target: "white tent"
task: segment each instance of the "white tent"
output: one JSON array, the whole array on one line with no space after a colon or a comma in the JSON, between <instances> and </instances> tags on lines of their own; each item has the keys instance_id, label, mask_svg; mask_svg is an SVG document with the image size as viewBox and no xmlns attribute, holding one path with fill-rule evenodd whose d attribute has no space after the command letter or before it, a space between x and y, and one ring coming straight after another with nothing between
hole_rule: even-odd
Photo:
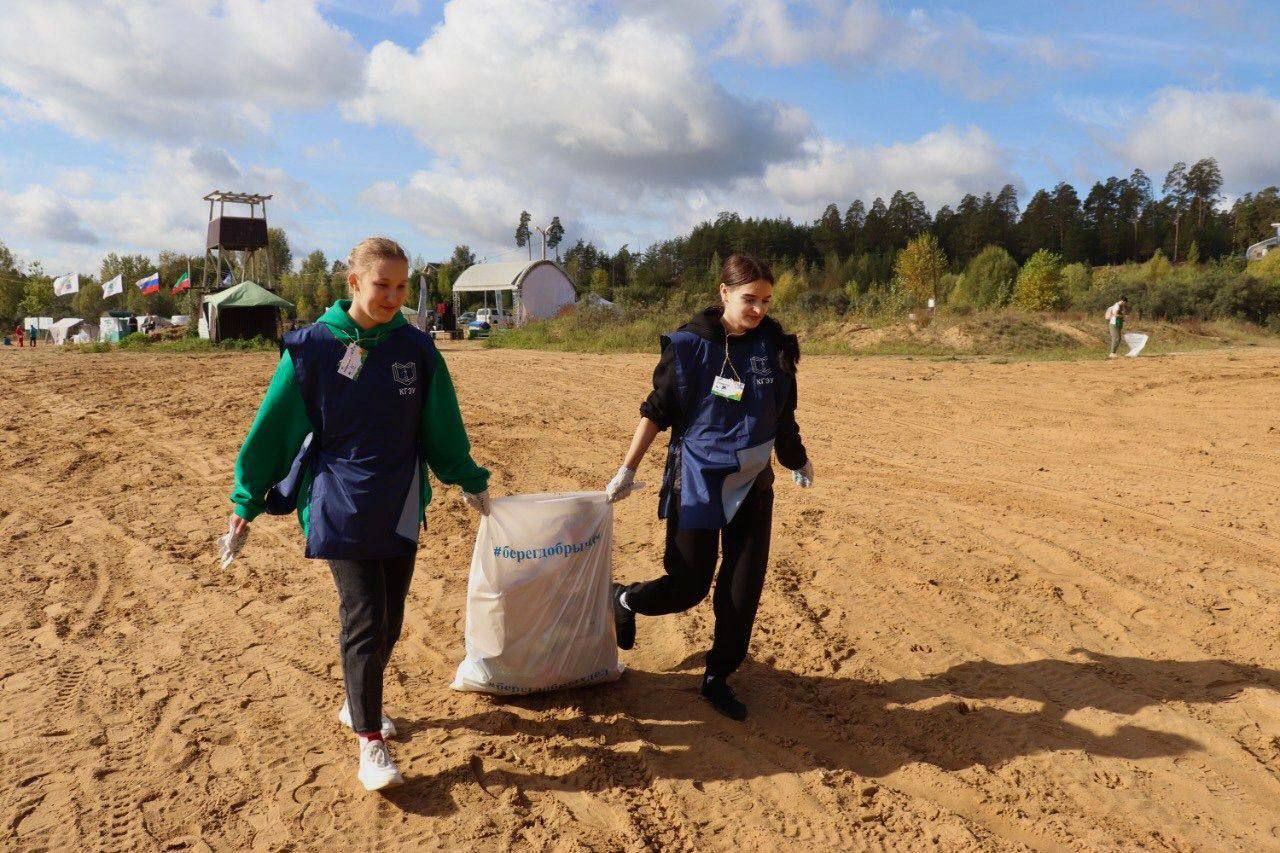
<instances>
[{"instance_id":1,"label":"white tent","mask_svg":"<svg viewBox=\"0 0 1280 853\"><path fill-rule=\"evenodd\" d=\"M99 340L103 342L118 342L130 333L130 317L116 317L108 315L104 315L99 318Z\"/></svg>"},{"instance_id":2,"label":"white tent","mask_svg":"<svg viewBox=\"0 0 1280 853\"><path fill-rule=\"evenodd\" d=\"M579 305L610 313L621 313L621 309L614 303L593 292L589 292L579 300Z\"/></svg>"},{"instance_id":3,"label":"white tent","mask_svg":"<svg viewBox=\"0 0 1280 853\"><path fill-rule=\"evenodd\" d=\"M54 322L49 329L50 335L55 345L62 345L69 342L80 343L89 343L96 339L98 334L98 329L95 325L87 323L82 318L66 318Z\"/></svg>"},{"instance_id":4,"label":"white tent","mask_svg":"<svg viewBox=\"0 0 1280 853\"><path fill-rule=\"evenodd\" d=\"M572 283L562 268L553 261L538 260L531 262L520 261L477 264L466 269L453 284L456 312L459 294L494 291L498 296L498 306L502 304L501 295L504 291L512 293L511 308L518 324L531 319L546 319L552 317L564 306L575 304L576 296Z\"/></svg>"}]
</instances>

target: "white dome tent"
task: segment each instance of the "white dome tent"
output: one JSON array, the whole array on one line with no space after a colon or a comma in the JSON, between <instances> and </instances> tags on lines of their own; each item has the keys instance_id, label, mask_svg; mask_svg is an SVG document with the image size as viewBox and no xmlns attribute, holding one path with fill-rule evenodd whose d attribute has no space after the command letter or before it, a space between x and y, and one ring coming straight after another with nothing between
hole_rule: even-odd
<instances>
[{"instance_id":1,"label":"white dome tent","mask_svg":"<svg viewBox=\"0 0 1280 853\"><path fill-rule=\"evenodd\" d=\"M502 293L508 291L512 294L510 306L517 325L531 320L551 318L566 305L575 305L576 295L572 283L561 267L551 260L538 260L530 262L520 261L477 264L466 269L452 285L455 313L460 313L460 294L494 291L496 307L503 307Z\"/></svg>"},{"instance_id":2,"label":"white dome tent","mask_svg":"<svg viewBox=\"0 0 1280 853\"><path fill-rule=\"evenodd\" d=\"M83 318L65 318L52 323L49 329L50 338L54 344L60 346L70 343L89 343L97 339L99 330L96 324L87 323Z\"/></svg>"}]
</instances>

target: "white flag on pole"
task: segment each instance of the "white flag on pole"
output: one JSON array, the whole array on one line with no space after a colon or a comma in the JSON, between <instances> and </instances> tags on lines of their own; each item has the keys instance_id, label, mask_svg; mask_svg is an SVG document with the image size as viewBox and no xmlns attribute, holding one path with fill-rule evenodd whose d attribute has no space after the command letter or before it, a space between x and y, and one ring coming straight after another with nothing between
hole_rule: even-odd
<instances>
[{"instance_id":1,"label":"white flag on pole","mask_svg":"<svg viewBox=\"0 0 1280 853\"><path fill-rule=\"evenodd\" d=\"M427 312L431 309L428 303L428 291L426 279L424 275L420 275L419 286L419 294L416 318L416 324L419 329L426 331L426 324Z\"/></svg>"},{"instance_id":2,"label":"white flag on pole","mask_svg":"<svg viewBox=\"0 0 1280 853\"><path fill-rule=\"evenodd\" d=\"M123 291L122 274L121 274L103 284L103 298L121 294Z\"/></svg>"},{"instance_id":3,"label":"white flag on pole","mask_svg":"<svg viewBox=\"0 0 1280 853\"><path fill-rule=\"evenodd\" d=\"M79 289L79 285L78 274L72 273L56 278L53 283L54 292L55 296L63 296L77 293Z\"/></svg>"}]
</instances>

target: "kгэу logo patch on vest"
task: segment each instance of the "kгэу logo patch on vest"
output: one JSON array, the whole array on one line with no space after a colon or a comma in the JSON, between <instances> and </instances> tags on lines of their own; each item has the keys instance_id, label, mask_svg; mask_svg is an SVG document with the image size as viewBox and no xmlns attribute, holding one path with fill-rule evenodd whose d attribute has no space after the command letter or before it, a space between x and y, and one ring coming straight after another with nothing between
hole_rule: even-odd
<instances>
[{"instance_id":1,"label":"k\u0433\u044d\u0443 logo patch on vest","mask_svg":"<svg viewBox=\"0 0 1280 853\"><path fill-rule=\"evenodd\" d=\"M756 385L764 385L773 383L772 371L768 363L768 358L763 356L753 356L750 360L750 371L755 377Z\"/></svg>"},{"instance_id":2,"label":"k\u0433\u044d\u0443 logo patch on vest","mask_svg":"<svg viewBox=\"0 0 1280 853\"><path fill-rule=\"evenodd\" d=\"M399 389L400 396L413 395L416 391L414 384L417 379L417 374L416 363L412 362L406 363L393 363L391 368L394 380L401 385L406 386Z\"/></svg>"}]
</instances>

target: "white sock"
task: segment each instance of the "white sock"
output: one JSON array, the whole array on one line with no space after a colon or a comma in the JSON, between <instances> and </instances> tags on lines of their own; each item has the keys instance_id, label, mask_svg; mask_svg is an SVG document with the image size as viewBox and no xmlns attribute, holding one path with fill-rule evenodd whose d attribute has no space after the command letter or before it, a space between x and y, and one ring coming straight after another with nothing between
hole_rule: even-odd
<instances>
[{"instance_id":1,"label":"white sock","mask_svg":"<svg viewBox=\"0 0 1280 853\"><path fill-rule=\"evenodd\" d=\"M629 611L633 610L628 600L629 590L624 592L619 596L619 600L623 607Z\"/></svg>"}]
</instances>

